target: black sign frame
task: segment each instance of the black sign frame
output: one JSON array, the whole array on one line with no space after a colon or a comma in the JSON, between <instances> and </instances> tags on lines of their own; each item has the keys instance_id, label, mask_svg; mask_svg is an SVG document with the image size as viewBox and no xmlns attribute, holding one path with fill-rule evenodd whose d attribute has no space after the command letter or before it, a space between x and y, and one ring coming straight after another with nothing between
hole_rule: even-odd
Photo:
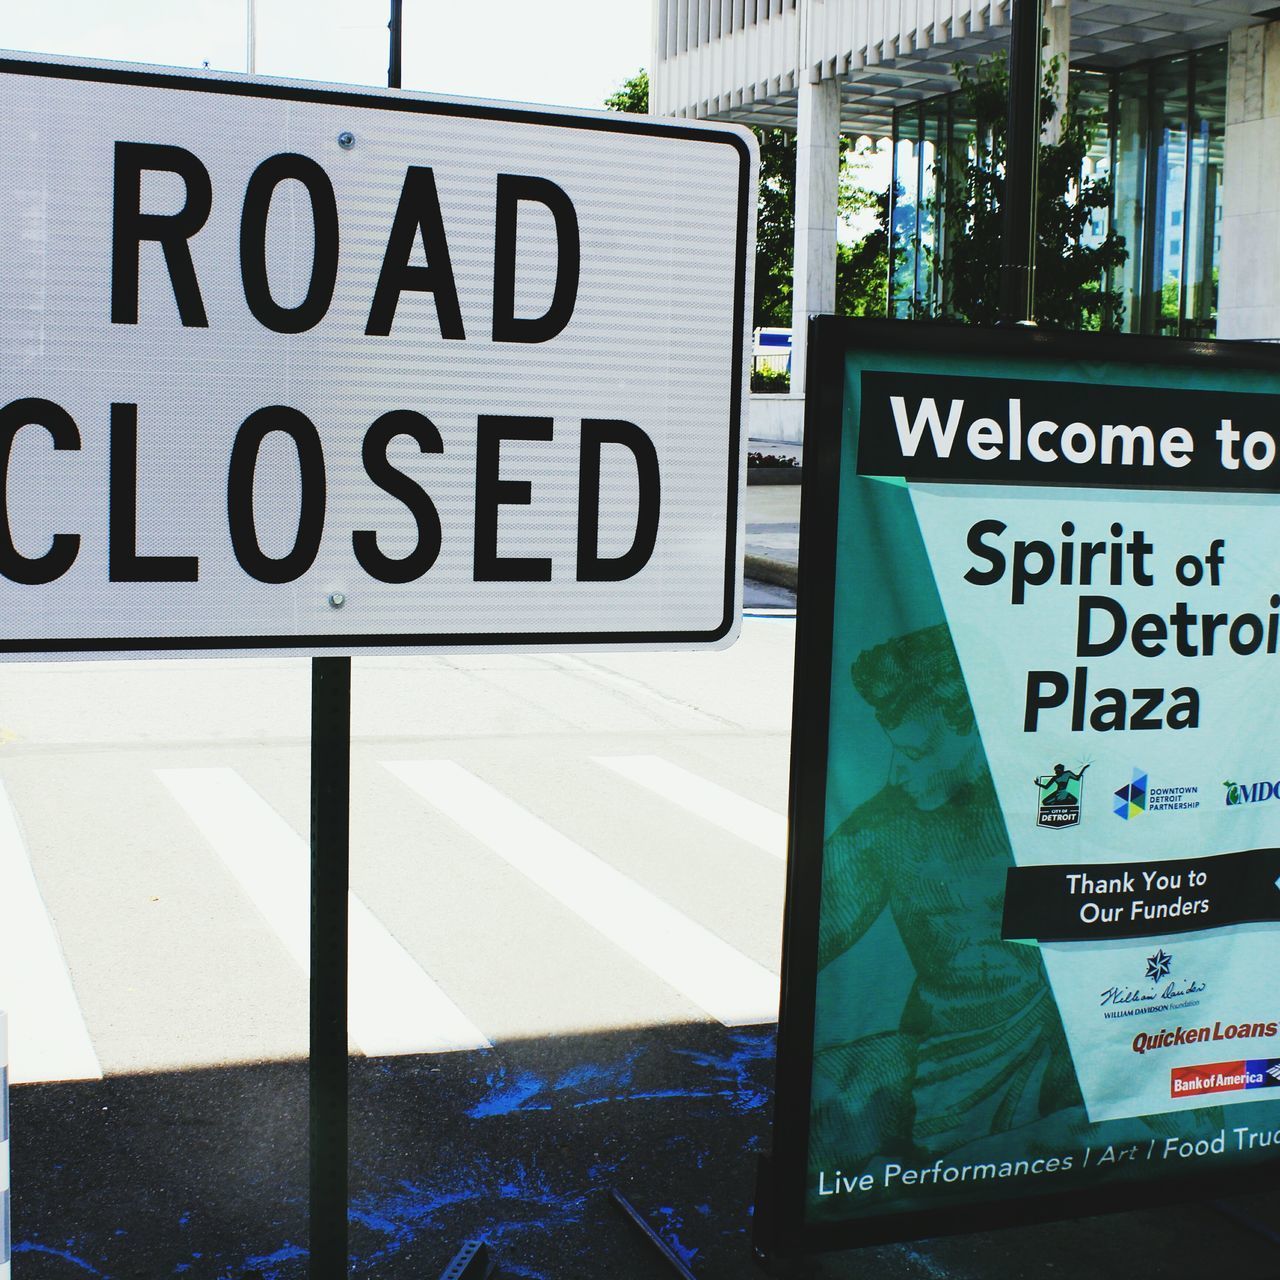
<instances>
[{"instance_id":1,"label":"black sign frame","mask_svg":"<svg viewBox=\"0 0 1280 1280\"><path fill-rule=\"evenodd\" d=\"M1280 1186L1280 1160L1208 1174L1191 1173L1158 1181L1008 1198L993 1192L990 1200L827 1223L806 1223L805 1207L815 1025L828 754L841 458L845 410L845 360L854 351L1084 360L1101 365L1185 367L1189 360L1212 372L1258 371L1280 376L1280 348L1259 342L1194 341L1133 335L1059 333L1022 325L998 330L968 328L933 322L857 319L823 315L809 319L804 434L806 462L803 486L790 765L789 832L774 1111L770 1150L759 1161L753 1225L753 1247L762 1262L806 1254L1027 1225L1273 1190ZM1125 488L1170 488L1128 483Z\"/></svg>"}]
</instances>

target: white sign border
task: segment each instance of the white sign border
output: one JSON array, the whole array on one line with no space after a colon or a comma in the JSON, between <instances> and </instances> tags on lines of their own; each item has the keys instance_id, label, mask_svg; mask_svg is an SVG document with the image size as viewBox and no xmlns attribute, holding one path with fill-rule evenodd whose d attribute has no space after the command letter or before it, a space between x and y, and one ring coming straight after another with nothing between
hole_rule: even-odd
<instances>
[{"instance_id":1,"label":"white sign border","mask_svg":"<svg viewBox=\"0 0 1280 1280\"><path fill-rule=\"evenodd\" d=\"M365 108L675 138L729 145L738 153L733 333L728 422L724 612L714 627L700 630L350 634L262 636L258 635L16 639L0 636L0 660L91 657L107 658L359 654L376 656L410 652L563 652L713 648L732 643L738 633L741 590L741 487L744 482L744 410L747 322L746 303L754 225L753 192L754 152L743 130L731 125L610 112L585 113L562 108L472 99L449 99L406 91L209 72L161 70L135 64L72 60L0 50L0 75L20 75Z\"/></svg>"}]
</instances>

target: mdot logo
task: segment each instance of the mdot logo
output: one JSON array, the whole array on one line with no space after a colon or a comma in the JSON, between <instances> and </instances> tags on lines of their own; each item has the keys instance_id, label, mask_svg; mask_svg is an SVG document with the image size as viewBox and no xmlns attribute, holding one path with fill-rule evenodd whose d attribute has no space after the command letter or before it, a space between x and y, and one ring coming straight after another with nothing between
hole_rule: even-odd
<instances>
[{"instance_id":1,"label":"mdot logo","mask_svg":"<svg viewBox=\"0 0 1280 1280\"><path fill-rule=\"evenodd\" d=\"M1265 780L1242 784L1235 781L1228 780L1223 783L1225 790L1225 804L1229 807L1260 804L1280 798L1280 780L1272 781Z\"/></svg>"},{"instance_id":2,"label":"mdot logo","mask_svg":"<svg viewBox=\"0 0 1280 1280\"><path fill-rule=\"evenodd\" d=\"M1063 763L1056 763L1051 773L1040 775L1032 780L1038 791L1037 826L1042 828L1059 829L1075 826L1080 822L1084 774L1090 766L1086 763L1081 765L1077 771L1068 770Z\"/></svg>"},{"instance_id":3,"label":"mdot logo","mask_svg":"<svg viewBox=\"0 0 1280 1280\"><path fill-rule=\"evenodd\" d=\"M1123 820L1129 821L1149 812L1173 812L1197 809L1200 805L1199 787L1195 785L1181 785L1153 787L1146 772L1136 768L1132 772L1132 779L1114 792L1114 814Z\"/></svg>"}]
</instances>

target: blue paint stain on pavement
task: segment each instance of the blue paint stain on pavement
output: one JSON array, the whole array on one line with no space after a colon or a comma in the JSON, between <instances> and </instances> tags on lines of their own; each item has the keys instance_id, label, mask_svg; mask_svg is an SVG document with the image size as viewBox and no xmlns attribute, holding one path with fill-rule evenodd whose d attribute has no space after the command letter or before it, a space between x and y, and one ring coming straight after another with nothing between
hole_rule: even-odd
<instances>
[{"instance_id":1,"label":"blue paint stain on pavement","mask_svg":"<svg viewBox=\"0 0 1280 1280\"><path fill-rule=\"evenodd\" d=\"M680 1049L674 1050L677 1054L686 1058L695 1065L708 1071L726 1085L721 1095L729 1100L734 1110L743 1113L759 1109L770 1103L772 1091L753 1077L760 1063L773 1060L774 1054L774 1032L770 1030L766 1032L745 1032L734 1035L732 1041L736 1047L733 1052L723 1055Z\"/></svg>"},{"instance_id":2,"label":"blue paint stain on pavement","mask_svg":"<svg viewBox=\"0 0 1280 1280\"><path fill-rule=\"evenodd\" d=\"M280 1264L308 1257L308 1249L286 1242L282 1247L269 1254L246 1258L244 1265L245 1269L256 1269L264 1271L268 1280L273 1280L273 1273L270 1269Z\"/></svg>"},{"instance_id":3,"label":"blue paint stain on pavement","mask_svg":"<svg viewBox=\"0 0 1280 1280\"><path fill-rule=\"evenodd\" d=\"M508 1115L515 1111L534 1109L526 1105L544 1090L546 1084L530 1071L520 1072L513 1081L506 1082L504 1070L490 1075L490 1081L497 1085L489 1094L465 1113L471 1118L483 1118ZM540 1104L536 1109L550 1109L550 1103Z\"/></svg>"},{"instance_id":4,"label":"blue paint stain on pavement","mask_svg":"<svg viewBox=\"0 0 1280 1280\"><path fill-rule=\"evenodd\" d=\"M390 1100L418 1119L412 1143L369 1142L353 1160L350 1275L371 1278L394 1268L427 1265L467 1239L486 1238L501 1260L503 1273L522 1280L561 1280L565 1260L576 1267L602 1239L609 1248L630 1248L627 1225L608 1208L607 1189L623 1186L681 1259L714 1270L723 1239L743 1237L750 1212L748 1191L711 1189L697 1172L762 1143L757 1117L768 1100L774 1049L773 1028L707 1031L695 1029L584 1039L571 1053L546 1053L537 1044L450 1060L443 1072L429 1061L369 1065L365 1079L371 1132L377 1136ZM14 1255L51 1255L43 1265L60 1275L120 1280L139 1274L131 1252L141 1246L153 1265L147 1274L205 1280L232 1280L252 1269L268 1280L302 1280L309 1257L295 1211L263 1213L254 1232L228 1241L184 1189L169 1200L166 1232L142 1231L122 1215L108 1219L91 1246L83 1232L57 1234L57 1248L31 1238L14 1244ZM721 1124L731 1116L745 1119L731 1127L733 1152ZM671 1172L694 1179L687 1192ZM668 1206L649 1208L661 1194Z\"/></svg>"},{"instance_id":5,"label":"blue paint stain on pavement","mask_svg":"<svg viewBox=\"0 0 1280 1280\"><path fill-rule=\"evenodd\" d=\"M664 1089L633 1089L636 1066L643 1058L658 1051L639 1048L612 1064L584 1063L563 1072L552 1082L526 1070L509 1077L504 1067L486 1074L487 1094L466 1112L473 1120L510 1115L517 1112L554 1109L556 1094L573 1095L571 1107L584 1108L619 1102L643 1102L667 1100L725 1100L736 1113L747 1113L764 1107L772 1098L768 1086L754 1079L761 1063L773 1060L775 1034L770 1030L737 1033L730 1040L735 1047L728 1055L678 1049L673 1051L711 1079L689 1087Z\"/></svg>"},{"instance_id":6,"label":"blue paint stain on pavement","mask_svg":"<svg viewBox=\"0 0 1280 1280\"><path fill-rule=\"evenodd\" d=\"M687 1267L690 1267L699 1252L697 1248L688 1247L682 1242L678 1233L683 1229L683 1216L673 1207L662 1206L655 1211L655 1216L661 1223L657 1228L658 1234Z\"/></svg>"},{"instance_id":7,"label":"blue paint stain on pavement","mask_svg":"<svg viewBox=\"0 0 1280 1280\"><path fill-rule=\"evenodd\" d=\"M528 1232L541 1234L580 1221L587 1201L584 1187L557 1188L544 1173L522 1160L503 1165L499 1171L482 1158L465 1170L453 1170L450 1185L444 1187L402 1182L391 1188L359 1197L353 1204L349 1219L379 1236L370 1251L361 1251L357 1269L365 1273L425 1235L448 1238L479 1201L500 1202L495 1221L488 1222L481 1234L495 1248ZM548 1280L539 1271L508 1268L507 1272L533 1280ZM518 1257L518 1245L511 1251Z\"/></svg>"},{"instance_id":8,"label":"blue paint stain on pavement","mask_svg":"<svg viewBox=\"0 0 1280 1280\"><path fill-rule=\"evenodd\" d=\"M55 1248L31 1241L19 1241L11 1246L11 1256L27 1253L43 1254L60 1258L93 1276L104 1276L104 1274L84 1259L77 1256L68 1250Z\"/></svg>"}]
</instances>

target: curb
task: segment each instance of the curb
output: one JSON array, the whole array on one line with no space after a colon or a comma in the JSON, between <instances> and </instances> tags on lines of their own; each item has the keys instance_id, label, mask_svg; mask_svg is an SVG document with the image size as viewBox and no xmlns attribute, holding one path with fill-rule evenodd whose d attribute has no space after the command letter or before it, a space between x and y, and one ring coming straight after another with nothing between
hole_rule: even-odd
<instances>
[{"instance_id":1,"label":"curb","mask_svg":"<svg viewBox=\"0 0 1280 1280\"><path fill-rule=\"evenodd\" d=\"M744 576L755 581L787 588L793 591L797 590L798 566L789 562L763 556L747 554L744 558Z\"/></svg>"},{"instance_id":2,"label":"curb","mask_svg":"<svg viewBox=\"0 0 1280 1280\"><path fill-rule=\"evenodd\" d=\"M746 481L747 485L799 485L802 481L802 465L792 467L748 467Z\"/></svg>"}]
</instances>

